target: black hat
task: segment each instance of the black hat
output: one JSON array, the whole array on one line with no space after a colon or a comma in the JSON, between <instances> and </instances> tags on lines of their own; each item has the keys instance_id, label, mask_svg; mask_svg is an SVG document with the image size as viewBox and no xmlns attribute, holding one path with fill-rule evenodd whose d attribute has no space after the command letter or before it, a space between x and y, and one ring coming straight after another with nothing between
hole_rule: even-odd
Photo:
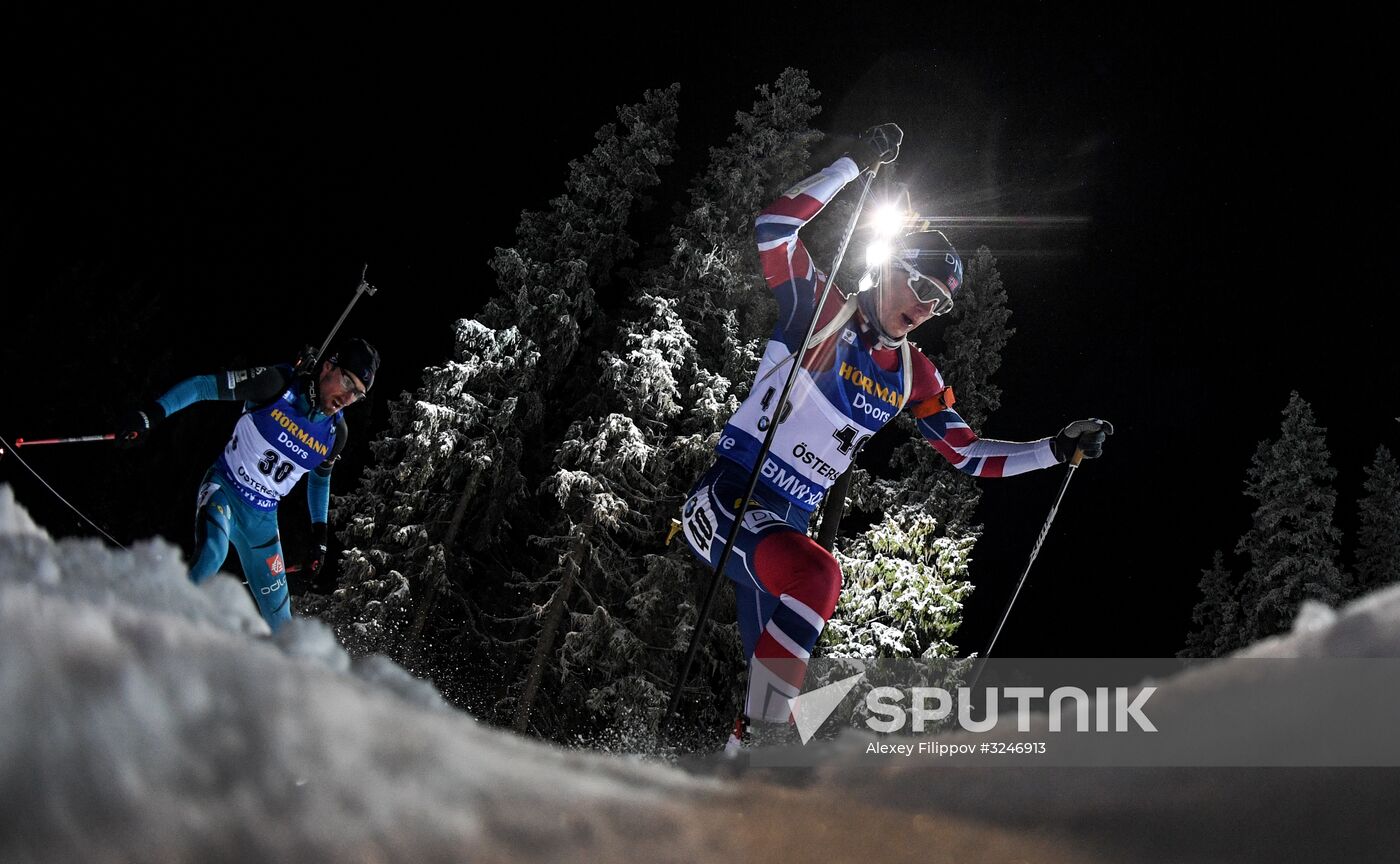
<instances>
[{"instance_id":1,"label":"black hat","mask_svg":"<svg viewBox=\"0 0 1400 864\"><path fill-rule=\"evenodd\" d=\"M947 290L950 296L955 294L963 283L963 263L955 248L941 231L934 228L908 233L898 241L895 254L922 275L938 280Z\"/></svg>"},{"instance_id":2,"label":"black hat","mask_svg":"<svg viewBox=\"0 0 1400 864\"><path fill-rule=\"evenodd\" d=\"M380 363L380 356L374 347L362 339L355 338L347 341L329 360L332 364L355 375L362 381L367 392L371 388Z\"/></svg>"}]
</instances>

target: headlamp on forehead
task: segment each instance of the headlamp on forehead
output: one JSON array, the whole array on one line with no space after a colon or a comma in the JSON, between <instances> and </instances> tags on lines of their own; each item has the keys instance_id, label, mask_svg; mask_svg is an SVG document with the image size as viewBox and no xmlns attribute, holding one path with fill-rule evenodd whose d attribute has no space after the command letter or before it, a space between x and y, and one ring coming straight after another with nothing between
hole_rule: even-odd
<instances>
[{"instance_id":1,"label":"headlamp on forehead","mask_svg":"<svg viewBox=\"0 0 1400 864\"><path fill-rule=\"evenodd\" d=\"M877 242L895 237L908 230L910 216L908 207L896 199L881 206L875 210L870 223L870 228Z\"/></svg>"},{"instance_id":2,"label":"headlamp on forehead","mask_svg":"<svg viewBox=\"0 0 1400 864\"><path fill-rule=\"evenodd\" d=\"M866 248L865 255L866 269L858 284L858 291L867 291L879 284L880 271L888 262L894 250L892 239L908 229L912 217L907 202L907 191L901 197L897 196L874 210L867 225L873 238Z\"/></svg>"}]
</instances>

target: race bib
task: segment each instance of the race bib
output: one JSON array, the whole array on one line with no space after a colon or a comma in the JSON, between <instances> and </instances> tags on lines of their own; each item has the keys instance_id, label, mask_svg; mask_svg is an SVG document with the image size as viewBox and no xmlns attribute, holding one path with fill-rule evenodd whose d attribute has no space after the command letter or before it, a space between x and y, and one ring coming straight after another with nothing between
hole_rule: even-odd
<instances>
[{"instance_id":1,"label":"race bib","mask_svg":"<svg viewBox=\"0 0 1400 864\"><path fill-rule=\"evenodd\" d=\"M683 532L689 545L700 555L708 559L718 530L718 522L715 517L710 498L710 489L706 487L698 490L686 503L683 509L682 522Z\"/></svg>"}]
</instances>

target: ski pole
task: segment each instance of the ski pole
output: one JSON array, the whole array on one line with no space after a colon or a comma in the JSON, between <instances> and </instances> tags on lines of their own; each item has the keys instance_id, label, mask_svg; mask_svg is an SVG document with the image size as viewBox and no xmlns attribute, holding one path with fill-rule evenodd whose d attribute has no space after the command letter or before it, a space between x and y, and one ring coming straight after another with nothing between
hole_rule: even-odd
<instances>
[{"instance_id":1,"label":"ski pole","mask_svg":"<svg viewBox=\"0 0 1400 864\"><path fill-rule=\"evenodd\" d=\"M833 552L844 512L846 499L853 481L857 457L861 454L858 446L851 455L850 466L835 482L828 492L822 508L821 519L816 540L819 546L829 552ZM902 213L915 215L911 218L906 216L902 221L902 228L927 226L930 222L914 213L910 191L907 184L891 184L895 190L894 194L885 196L887 200L903 200ZM881 278L888 276L886 263ZM867 439L862 439L862 447ZM893 178L893 173L886 178ZM892 169L898 166L891 164Z\"/></svg>"},{"instance_id":2,"label":"ski pole","mask_svg":"<svg viewBox=\"0 0 1400 864\"><path fill-rule=\"evenodd\" d=\"M52 439L26 442L18 438L12 447L3 437L0 437L0 457L6 454L7 450L15 450L13 457L61 502L80 518L105 537L118 548L126 549L126 547L95 523L61 494L17 452L21 444L61 443L67 440L115 440L115 434L104 436L90 436L78 439Z\"/></svg>"},{"instance_id":3,"label":"ski pole","mask_svg":"<svg viewBox=\"0 0 1400 864\"><path fill-rule=\"evenodd\" d=\"M362 272L361 278L354 295L345 308L319 349L314 355L310 357L310 361L305 368L315 368L325 353L330 344L362 294L374 295L377 289L369 283L366 278L368 266L365 262ZM297 365L299 369L303 368L300 359Z\"/></svg>"},{"instance_id":4,"label":"ski pole","mask_svg":"<svg viewBox=\"0 0 1400 864\"><path fill-rule=\"evenodd\" d=\"M17 438L14 443L15 450L27 446L81 443L116 440L117 436L113 432L108 434L45 439L29 440Z\"/></svg>"},{"instance_id":5,"label":"ski pole","mask_svg":"<svg viewBox=\"0 0 1400 864\"><path fill-rule=\"evenodd\" d=\"M704 601L700 609L691 640L660 726L663 730L667 727L677 708L725 569L735 544L764 463L773 441L791 391L808 345L815 331L819 317L837 277L841 264L880 165L878 161L871 169L837 253L824 288L816 304L796 357L774 408L764 440L756 457L745 494L739 504L723 550L716 566Z\"/></svg>"},{"instance_id":6,"label":"ski pole","mask_svg":"<svg viewBox=\"0 0 1400 864\"><path fill-rule=\"evenodd\" d=\"M1075 473L1083 458L1083 449L1076 447L1075 452L1067 463L1068 469L1061 484L1057 495L1030 553L1029 559L1012 596L1006 606L1000 622L982 658L984 661L991 656L992 650L1028 577L1030 571L1057 513L1058 508ZM985 664L981 663L967 688L970 698L980 677Z\"/></svg>"}]
</instances>

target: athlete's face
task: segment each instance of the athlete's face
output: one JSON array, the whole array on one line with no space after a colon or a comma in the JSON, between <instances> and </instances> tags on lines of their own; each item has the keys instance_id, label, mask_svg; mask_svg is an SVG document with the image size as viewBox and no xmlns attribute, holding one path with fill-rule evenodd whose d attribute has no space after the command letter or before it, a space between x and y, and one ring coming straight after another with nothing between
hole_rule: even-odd
<instances>
[{"instance_id":1,"label":"athlete's face","mask_svg":"<svg viewBox=\"0 0 1400 864\"><path fill-rule=\"evenodd\" d=\"M318 382L318 389L320 400L320 409L325 413L330 414L345 408L364 396L365 389L360 379L352 373L325 361Z\"/></svg>"},{"instance_id":2,"label":"athlete's face","mask_svg":"<svg viewBox=\"0 0 1400 864\"><path fill-rule=\"evenodd\" d=\"M897 267L889 267L878 290L883 292L879 306L882 329L894 339L900 339L932 317L934 304L920 300L909 286L909 273Z\"/></svg>"}]
</instances>

